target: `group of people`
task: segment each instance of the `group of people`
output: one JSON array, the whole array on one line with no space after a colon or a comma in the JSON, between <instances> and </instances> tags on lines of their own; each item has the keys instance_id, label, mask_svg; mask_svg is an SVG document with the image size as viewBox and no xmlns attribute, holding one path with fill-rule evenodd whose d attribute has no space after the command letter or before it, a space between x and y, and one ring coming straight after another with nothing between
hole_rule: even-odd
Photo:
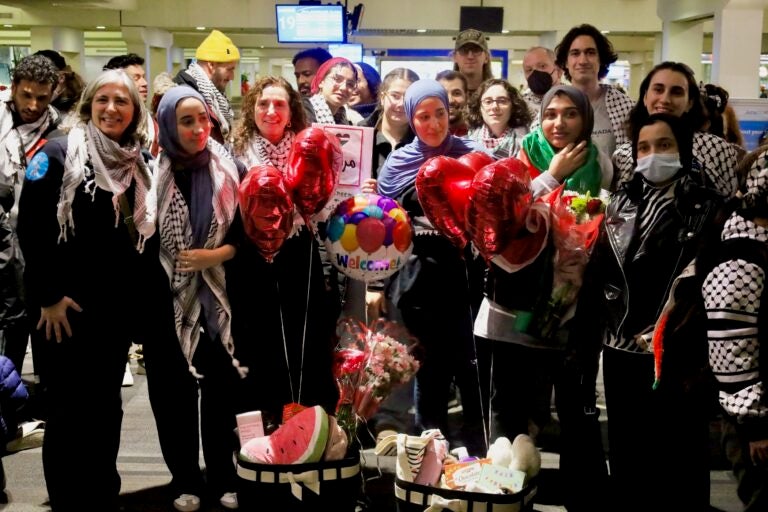
<instances>
[{"instance_id":1,"label":"group of people","mask_svg":"<svg viewBox=\"0 0 768 512\"><path fill-rule=\"evenodd\" d=\"M675 281L708 241L746 237L768 244L768 152L747 155L721 133L725 99L715 103L683 63L663 62L645 76L637 101L601 81L617 57L608 38L590 24L572 28L554 50L532 47L522 61L528 88L524 93L491 74L487 37L473 28L457 35L453 67L430 79L400 67L380 77L373 68L314 49L298 53L294 61L297 89L282 77L261 77L248 89L238 116L224 93L239 61L239 50L226 35L214 30L197 49L194 62L153 98L150 113L144 63L128 55L115 59L87 85L68 116L51 105L61 75L46 55L30 55L18 63L0 113L0 219L4 228L3 289L15 292L0 311L4 352L20 368L30 335L45 397L46 421L43 463L52 510L74 510L86 495L104 510L118 510L120 479L116 465L122 418L120 390L130 343L142 343L150 399L163 455L171 474L175 510L195 511L207 500L237 509L235 415L261 409L268 429L280 423L285 404L320 405L333 412L339 395L332 373L336 320L354 303L367 321L382 316L399 319L418 340L421 363L414 387L415 422L401 427L415 433L437 427L478 456L495 437L537 432L548 422L552 384L561 432L561 479L567 510L617 510L650 510L662 499L685 511L709 509L708 430L713 411L705 398L692 405L666 379L655 389L654 329ZM574 192L612 195L577 299L552 336L532 336L519 320L539 307L536 292L552 286L552 250L543 249L524 267L511 270L477 256L470 244L459 250L426 216L415 185L420 166L435 155L457 158L477 151L491 159L517 158L529 170L533 199L563 187ZM311 124L355 124L374 128L372 175L361 190L392 198L408 211L415 231L413 252L401 271L385 281L362 286L336 274L322 247L323 220L294 214L292 233L269 262L247 236L250 220L237 201L239 186L253 167L268 165L285 175L295 136ZM765 508L768 459L768 401L759 362L760 333L759 310L765 270L757 264L736 256L712 262L702 279L712 368L718 379L720 405L736 432L741 497L756 511ZM609 419L608 472L596 405L596 386L601 354ZM91 433L88 448L76 443L82 427L73 419L91 416L97 403L101 427ZM450 434L447 407L455 387L462 406L462 431ZM69 467L76 458L93 470L87 482ZM96 354L100 362L87 373L70 371ZM201 440L206 472L198 461ZM663 330L674 341L673 325Z\"/></svg>"}]
</instances>

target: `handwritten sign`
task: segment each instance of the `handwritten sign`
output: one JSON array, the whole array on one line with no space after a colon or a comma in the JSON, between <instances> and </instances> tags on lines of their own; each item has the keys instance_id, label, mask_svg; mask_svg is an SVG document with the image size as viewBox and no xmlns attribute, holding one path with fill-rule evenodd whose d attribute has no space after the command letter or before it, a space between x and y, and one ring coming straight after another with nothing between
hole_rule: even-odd
<instances>
[{"instance_id":1,"label":"handwritten sign","mask_svg":"<svg viewBox=\"0 0 768 512\"><path fill-rule=\"evenodd\" d=\"M312 125L322 128L327 133L337 136L343 150L344 164L340 174L335 194L328 203L320 215L329 216L340 202L359 193L365 181L370 178L372 173L371 165L374 137L374 128L340 125L322 125L316 123Z\"/></svg>"}]
</instances>

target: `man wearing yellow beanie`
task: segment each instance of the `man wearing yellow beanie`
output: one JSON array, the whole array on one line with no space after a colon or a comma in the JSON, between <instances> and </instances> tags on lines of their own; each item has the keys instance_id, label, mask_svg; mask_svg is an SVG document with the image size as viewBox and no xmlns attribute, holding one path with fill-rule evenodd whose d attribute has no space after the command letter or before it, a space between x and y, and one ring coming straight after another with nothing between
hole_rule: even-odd
<instances>
[{"instance_id":1,"label":"man wearing yellow beanie","mask_svg":"<svg viewBox=\"0 0 768 512\"><path fill-rule=\"evenodd\" d=\"M231 39L215 28L198 47L195 54L195 61L191 63L187 69L179 72L174 80L178 84L190 86L201 93L209 107L214 121L211 136L220 143L224 143L229 133L234 116L230 103L224 94L227 84L233 80L236 67L240 57L239 49L233 44Z\"/></svg>"}]
</instances>

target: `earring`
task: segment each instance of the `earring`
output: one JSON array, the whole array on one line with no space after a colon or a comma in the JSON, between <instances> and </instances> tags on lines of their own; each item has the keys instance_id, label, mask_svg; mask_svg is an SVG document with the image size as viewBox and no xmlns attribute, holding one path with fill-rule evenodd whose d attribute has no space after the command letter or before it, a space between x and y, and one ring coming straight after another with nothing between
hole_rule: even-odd
<instances>
[{"instance_id":1,"label":"earring","mask_svg":"<svg viewBox=\"0 0 768 512\"><path fill-rule=\"evenodd\" d=\"M289 120L286 126L287 128L291 128L292 124L290 120Z\"/></svg>"}]
</instances>

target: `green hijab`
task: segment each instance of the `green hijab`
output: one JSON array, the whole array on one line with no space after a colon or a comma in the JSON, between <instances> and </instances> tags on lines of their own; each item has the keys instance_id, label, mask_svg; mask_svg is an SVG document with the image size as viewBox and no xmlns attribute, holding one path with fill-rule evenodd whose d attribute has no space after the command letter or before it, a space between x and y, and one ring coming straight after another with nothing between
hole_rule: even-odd
<instances>
[{"instance_id":1,"label":"green hijab","mask_svg":"<svg viewBox=\"0 0 768 512\"><path fill-rule=\"evenodd\" d=\"M577 88L571 86L561 85L552 88L546 93L542 100L540 115L540 120L543 120L545 110L556 95L565 95L572 101L582 116L582 130L576 142L589 140L588 154L585 164L572 173L565 181L565 189L583 193L589 191L591 195L596 197L600 192L602 177L602 173L598 159L598 149L590 139L594 124L593 111L587 96ZM537 129L526 135L521 143L531 163L544 173L549 167L552 159L559 150L552 147L545 137L540 123Z\"/></svg>"}]
</instances>

